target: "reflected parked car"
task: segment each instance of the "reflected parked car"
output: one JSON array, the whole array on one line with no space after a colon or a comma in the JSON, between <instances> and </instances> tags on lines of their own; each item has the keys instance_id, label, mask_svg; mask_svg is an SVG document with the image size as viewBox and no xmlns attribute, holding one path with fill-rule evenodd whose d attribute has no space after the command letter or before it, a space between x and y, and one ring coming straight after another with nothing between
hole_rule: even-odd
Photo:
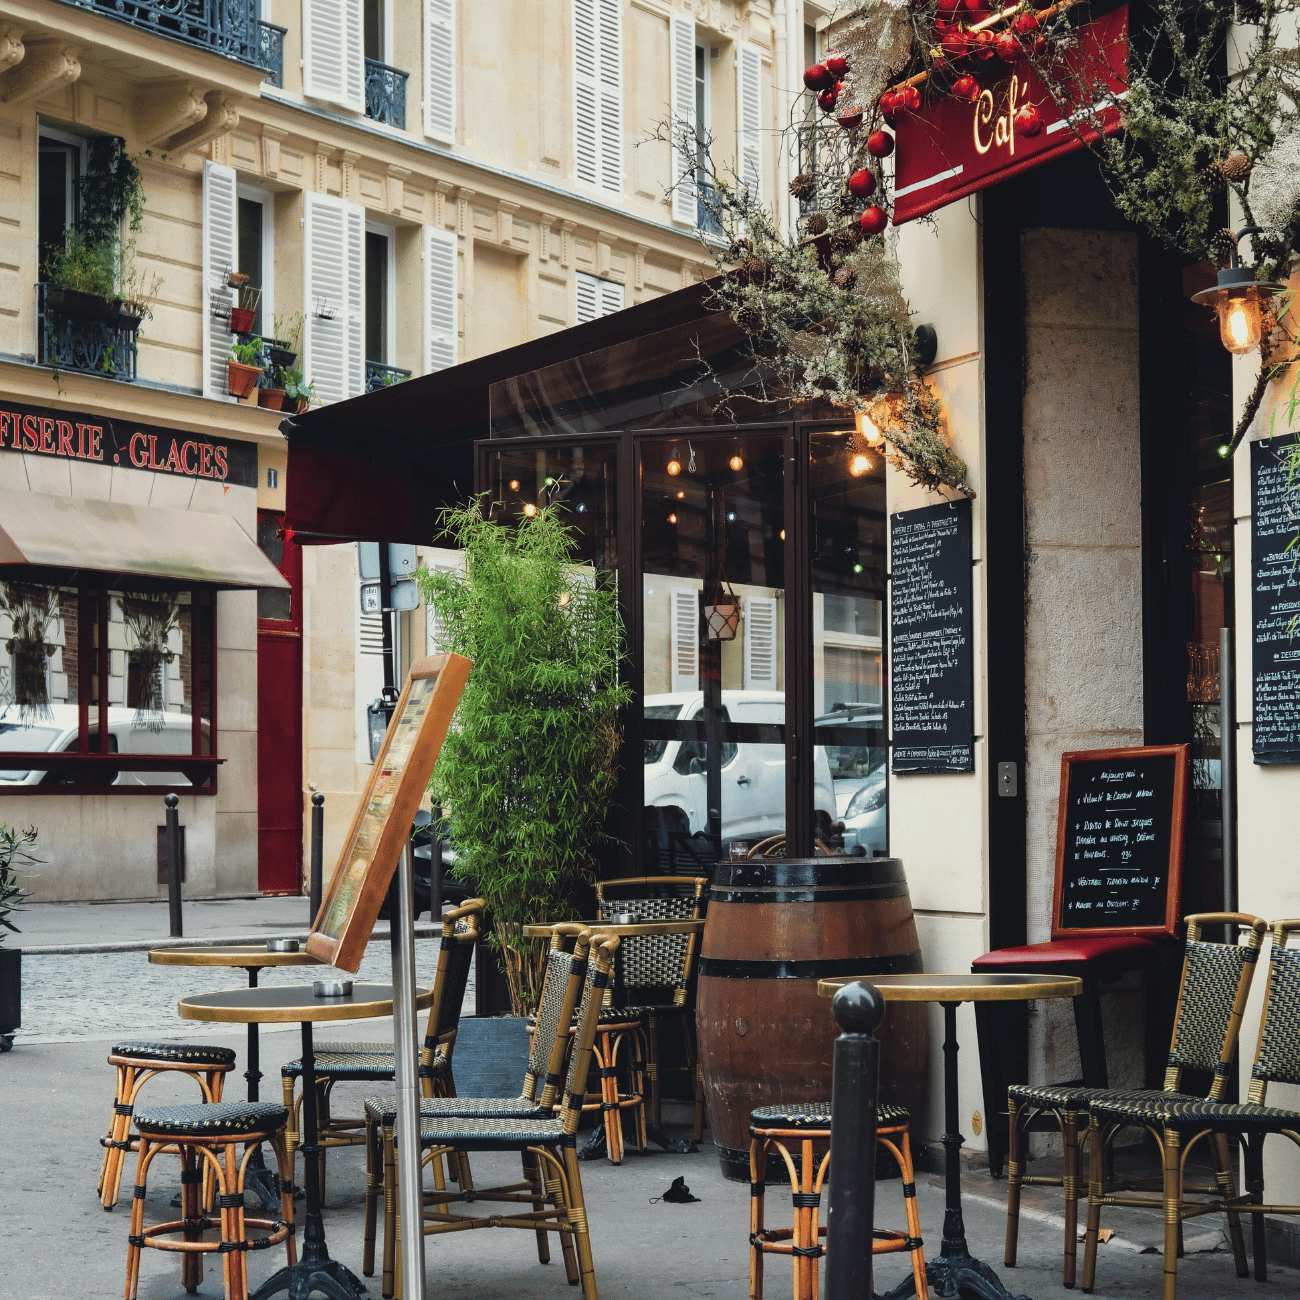
<instances>
[{"instance_id":1,"label":"reflected parked car","mask_svg":"<svg viewBox=\"0 0 1300 1300\"><path fill-rule=\"evenodd\" d=\"M844 833L844 853L866 856L885 853L887 846L887 782L884 766L874 771L860 787L850 800L843 815Z\"/></svg>"},{"instance_id":2,"label":"reflected parked car","mask_svg":"<svg viewBox=\"0 0 1300 1300\"><path fill-rule=\"evenodd\" d=\"M834 729L834 738L818 751L826 754L834 784L837 812L844 825L843 853L870 856L887 850L887 755L881 705L869 703L853 703L840 706L814 719L815 734L829 735L829 729Z\"/></svg>"}]
</instances>

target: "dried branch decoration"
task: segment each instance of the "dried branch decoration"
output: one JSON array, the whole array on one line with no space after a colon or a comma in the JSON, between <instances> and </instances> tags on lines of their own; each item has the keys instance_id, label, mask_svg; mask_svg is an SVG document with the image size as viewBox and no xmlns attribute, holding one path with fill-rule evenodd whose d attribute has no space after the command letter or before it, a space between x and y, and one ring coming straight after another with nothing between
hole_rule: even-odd
<instances>
[{"instance_id":1,"label":"dried branch decoration","mask_svg":"<svg viewBox=\"0 0 1300 1300\"><path fill-rule=\"evenodd\" d=\"M129 594L123 600L123 621L128 632L134 639L135 645L129 652L140 671L141 691L132 725L133 730L146 730L156 734L164 730L166 702L165 666L175 657L169 646L170 635L178 626L181 600L175 592L155 595Z\"/></svg>"}]
</instances>

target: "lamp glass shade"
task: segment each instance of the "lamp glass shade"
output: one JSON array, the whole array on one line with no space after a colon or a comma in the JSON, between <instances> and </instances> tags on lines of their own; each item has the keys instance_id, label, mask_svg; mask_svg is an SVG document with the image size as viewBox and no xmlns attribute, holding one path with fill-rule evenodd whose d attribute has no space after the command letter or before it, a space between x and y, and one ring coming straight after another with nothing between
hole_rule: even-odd
<instances>
[{"instance_id":1,"label":"lamp glass shade","mask_svg":"<svg viewBox=\"0 0 1300 1300\"><path fill-rule=\"evenodd\" d=\"M1222 345L1233 354L1242 355L1259 346L1263 331L1263 305L1260 295L1252 288L1247 288L1243 292L1227 294L1216 304Z\"/></svg>"}]
</instances>

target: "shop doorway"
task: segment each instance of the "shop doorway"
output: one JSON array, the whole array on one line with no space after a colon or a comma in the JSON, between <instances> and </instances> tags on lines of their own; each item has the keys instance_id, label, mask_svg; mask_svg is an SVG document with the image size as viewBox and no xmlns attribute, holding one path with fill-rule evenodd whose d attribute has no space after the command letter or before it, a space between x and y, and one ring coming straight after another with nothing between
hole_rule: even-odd
<instances>
[{"instance_id":1,"label":"shop doorway","mask_svg":"<svg viewBox=\"0 0 1300 1300\"><path fill-rule=\"evenodd\" d=\"M258 888L264 894L297 894L301 892L302 863L302 566L300 545L285 536L282 513L258 511L258 545L290 584L290 590L258 591Z\"/></svg>"}]
</instances>

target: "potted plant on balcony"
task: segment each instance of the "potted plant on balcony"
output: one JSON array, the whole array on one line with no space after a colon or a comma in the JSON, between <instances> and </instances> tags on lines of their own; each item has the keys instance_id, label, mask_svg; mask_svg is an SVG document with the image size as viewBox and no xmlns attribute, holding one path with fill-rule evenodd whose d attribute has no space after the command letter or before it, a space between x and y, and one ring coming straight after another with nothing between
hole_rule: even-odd
<instances>
[{"instance_id":1,"label":"potted plant on balcony","mask_svg":"<svg viewBox=\"0 0 1300 1300\"><path fill-rule=\"evenodd\" d=\"M72 318L110 323L118 319L122 302L117 293L117 250L109 241L97 239L73 228L64 231L64 247L50 252L45 261L47 282L46 309Z\"/></svg>"},{"instance_id":2,"label":"potted plant on balcony","mask_svg":"<svg viewBox=\"0 0 1300 1300\"><path fill-rule=\"evenodd\" d=\"M316 399L313 382L304 379L302 371L296 368L289 368L280 370L280 381L284 387L285 393L282 409L293 411L299 414L305 413Z\"/></svg>"},{"instance_id":3,"label":"potted plant on balcony","mask_svg":"<svg viewBox=\"0 0 1300 1300\"><path fill-rule=\"evenodd\" d=\"M237 305L232 305L230 312L230 328L232 333L239 335L246 335L251 333L253 329L257 310L262 294L261 288L245 284L237 288Z\"/></svg>"},{"instance_id":4,"label":"potted plant on balcony","mask_svg":"<svg viewBox=\"0 0 1300 1300\"><path fill-rule=\"evenodd\" d=\"M258 405L273 410L282 409L285 396L284 375L279 366L269 366L263 372L263 376L258 389Z\"/></svg>"},{"instance_id":5,"label":"potted plant on balcony","mask_svg":"<svg viewBox=\"0 0 1300 1300\"><path fill-rule=\"evenodd\" d=\"M12 1045L14 1031L21 1025L21 949L4 947L6 932L19 933L19 927L9 919L30 897L21 880L27 867L40 861L30 851L37 839L37 831L33 826L22 832L0 822L0 1051L8 1051Z\"/></svg>"},{"instance_id":6,"label":"potted plant on balcony","mask_svg":"<svg viewBox=\"0 0 1300 1300\"><path fill-rule=\"evenodd\" d=\"M278 366L287 371L294 366L299 354L301 333L305 317L301 311L283 316L275 314L273 318L275 337L265 341L269 358L272 364Z\"/></svg>"},{"instance_id":7,"label":"potted plant on balcony","mask_svg":"<svg viewBox=\"0 0 1300 1300\"><path fill-rule=\"evenodd\" d=\"M230 395L239 398L246 397L258 383L263 373L263 367L261 362L262 342L261 338L255 338L245 343L234 342L231 347L231 355L228 361L228 391Z\"/></svg>"}]
</instances>

